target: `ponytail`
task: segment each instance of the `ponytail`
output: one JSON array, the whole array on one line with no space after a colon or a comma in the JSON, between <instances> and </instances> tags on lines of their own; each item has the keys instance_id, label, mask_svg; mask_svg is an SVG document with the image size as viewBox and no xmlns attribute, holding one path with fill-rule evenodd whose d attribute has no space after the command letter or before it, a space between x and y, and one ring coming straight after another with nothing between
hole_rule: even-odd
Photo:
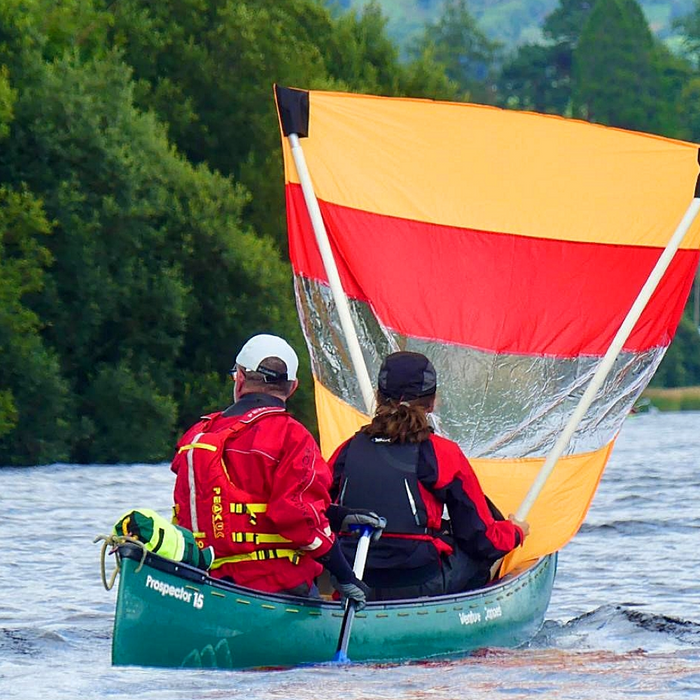
<instances>
[{"instance_id":1,"label":"ponytail","mask_svg":"<svg viewBox=\"0 0 700 700\"><path fill-rule=\"evenodd\" d=\"M377 391L377 408L371 424L362 427L361 432L372 438L382 438L387 439L394 443L418 443L427 440L432 432L427 415L432 410L434 403L434 394L409 401L404 401L387 398Z\"/></svg>"}]
</instances>

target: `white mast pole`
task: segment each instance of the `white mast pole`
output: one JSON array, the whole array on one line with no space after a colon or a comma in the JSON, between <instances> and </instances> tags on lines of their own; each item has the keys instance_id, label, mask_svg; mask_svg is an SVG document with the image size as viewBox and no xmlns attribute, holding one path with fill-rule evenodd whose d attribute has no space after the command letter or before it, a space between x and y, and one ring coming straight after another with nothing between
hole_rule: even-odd
<instances>
[{"instance_id":1,"label":"white mast pole","mask_svg":"<svg viewBox=\"0 0 700 700\"><path fill-rule=\"evenodd\" d=\"M344 292L323 220L298 135L293 133L288 136L292 154L319 249L339 316L341 325L368 415L372 415L374 411L374 392L352 319L347 298Z\"/></svg>"},{"instance_id":2,"label":"white mast pole","mask_svg":"<svg viewBox=\"0 0 700 700\"><path fill-rule=\"evenodd\" d=\"M608 349L575 410L555 444L515 515L518 520L525 520L531 508L582 419L594 400L640 316L678 249L687 232L700 210L700 198L696 196L692 201L673 235L649 276Z\"/></svg>"}]
</instances>

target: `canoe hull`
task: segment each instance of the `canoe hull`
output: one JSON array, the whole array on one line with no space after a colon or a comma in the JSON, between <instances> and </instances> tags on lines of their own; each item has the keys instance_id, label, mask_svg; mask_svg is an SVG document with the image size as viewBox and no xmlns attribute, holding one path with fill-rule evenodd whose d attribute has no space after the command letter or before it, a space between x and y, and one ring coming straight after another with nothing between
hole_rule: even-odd
<instances>
[{"instance_id":1,"label":"canoe hull","mask_svg":"<svg viewBox=\"0 0 700 700\"><path fill-rule=\"evenodd\" d=\"M140 566L141 551L129 545L120 548L121 568L111 658L115 665L236 668L283 667L330 661L335 651L342 619L341 604L265 594L214 580L199 571L149 554ZM463 654L485 647L514 647L528 642L541 627L550 597L556 570L556 555L549 555L522 572L480 591L415 601L372 603L355 616L348 654L353 661L400 661Z\"/></svg>"}]
</instances>

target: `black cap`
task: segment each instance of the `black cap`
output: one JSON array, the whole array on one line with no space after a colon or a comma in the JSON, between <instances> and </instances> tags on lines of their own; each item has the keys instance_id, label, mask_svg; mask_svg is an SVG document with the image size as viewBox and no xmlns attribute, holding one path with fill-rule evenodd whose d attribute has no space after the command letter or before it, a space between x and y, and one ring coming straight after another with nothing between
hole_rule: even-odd
<instances>
[{"instance_id":1,"label":"black cap","mask_svg":"<svg viewBox=\"0 0 700 700\"><path fill-rule=\"evenodd\" d=\"M419 353L401 351L387 356L381 366L378 379L378 387L381 394L388 398L399 400L411 400L435 394L436 390L436 372L434 367L427 357Z\"/></svg>"}]
</instances>

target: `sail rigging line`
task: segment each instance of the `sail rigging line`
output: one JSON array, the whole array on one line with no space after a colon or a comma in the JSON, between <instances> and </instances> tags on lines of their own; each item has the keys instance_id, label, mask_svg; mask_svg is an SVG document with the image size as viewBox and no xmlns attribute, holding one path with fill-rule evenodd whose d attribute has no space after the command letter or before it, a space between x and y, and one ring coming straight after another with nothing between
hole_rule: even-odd
<instances>
[{"instance_id":1,"label":"sail rigging line","mask_svg":"<svg viewBox=\"0 0 700 700\"><path fill-rule=\"evenodd\" d=\"M298 134L290 132L287 136L304 197L331 291L338 312L339 318L368 415L373 415L375 401L372 385L353 321L347 299L340 278L318 202L315 193Z\"/></svg>"},{"instance_id":2,"label":"sail rigging line","mask_svg":"<svg viewBox=\"0 0 700 700\"><path fill-rule=\"evenodd\" d=\"M531 508L564 451L579 424L592 404L638 320L670 264L690 227L700 211L700 180L694 197L680 222L649 276L615 336L578 404L555 444L547 456L531 487L514 515L519 520L525 520Z\"/></svg>"}]
</instances>

